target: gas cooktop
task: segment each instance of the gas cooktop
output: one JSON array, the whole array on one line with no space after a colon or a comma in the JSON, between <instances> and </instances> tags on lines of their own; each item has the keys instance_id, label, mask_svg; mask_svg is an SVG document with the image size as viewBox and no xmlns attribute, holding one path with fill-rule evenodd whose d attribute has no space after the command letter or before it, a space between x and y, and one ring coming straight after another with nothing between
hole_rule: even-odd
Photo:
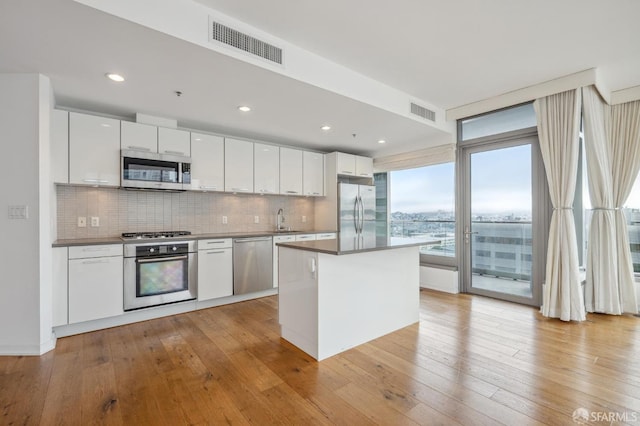
<instances>
[{"instance_id":1,"label":"gas cooktop","mask_svg":"<svg viewBox=\"0 0 640 426\"><path fill-rule=\"evenodd\" d=\"M140 232L126 233L122 233L122 238L126 240L141 239L152 239L175 238L191 235L191 231L161 231L159 232Z\"/></svg>"}]
</instances>

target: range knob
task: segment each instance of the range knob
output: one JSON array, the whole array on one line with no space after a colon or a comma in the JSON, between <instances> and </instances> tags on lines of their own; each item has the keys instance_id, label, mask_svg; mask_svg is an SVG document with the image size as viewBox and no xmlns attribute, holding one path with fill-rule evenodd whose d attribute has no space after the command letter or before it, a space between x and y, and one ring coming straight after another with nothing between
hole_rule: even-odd
<instances>
[{"instance_id":1,"label":"range knob","mask_svg":"<svg viewBox=\"0 0 640 426\"><path fill-rule=\"evenodd\" d=\"M154 248L150 248L149 251L151 253L155 252L155 249Z\"/></svg>"},{"instance_id":2,"label":"range knob","mask_svg":"<svg viewBox=\"0 0 640 426\"><path fill-rule=\"evenodd\" d=\"M177 247L175 246L173 246L172 250L175 251L177 251Z\"/></svg>"}]
</instances>

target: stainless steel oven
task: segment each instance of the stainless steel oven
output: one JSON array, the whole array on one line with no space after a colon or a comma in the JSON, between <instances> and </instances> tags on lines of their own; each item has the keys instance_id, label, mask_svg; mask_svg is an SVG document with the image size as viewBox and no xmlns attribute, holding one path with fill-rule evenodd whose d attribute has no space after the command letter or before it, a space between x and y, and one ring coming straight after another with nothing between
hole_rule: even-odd
<instances>
[{"instance_id":1,"label":"stainless steel oven","mask_svg":"<svg viewBox=\"0 0 640 426\"><path fill-rule=\"evenodd\" d=\"M137 309L195 299L197 295L197 246L195 241L179 241L148 242L124 245L124 310L129 311Z\"/></svg>"}]
</instances>

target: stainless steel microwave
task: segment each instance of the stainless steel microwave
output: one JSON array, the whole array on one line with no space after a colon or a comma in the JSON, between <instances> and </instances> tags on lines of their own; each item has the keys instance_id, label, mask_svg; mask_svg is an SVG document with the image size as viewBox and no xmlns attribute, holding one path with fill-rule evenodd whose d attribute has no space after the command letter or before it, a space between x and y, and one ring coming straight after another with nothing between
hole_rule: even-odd
<instances>
[{"instance_id":1,"label":"stainless steel microwave","mask_svg":"<svg viewBox=\"0 0 640 426\"><path fill-rule=\"evenodd\" d=\"M190 189L191 183L191 158L183 156L168 154L163 154L130 150L121 150L121 187L126 188L181 191Z\"/></svg>"}]
</instances>

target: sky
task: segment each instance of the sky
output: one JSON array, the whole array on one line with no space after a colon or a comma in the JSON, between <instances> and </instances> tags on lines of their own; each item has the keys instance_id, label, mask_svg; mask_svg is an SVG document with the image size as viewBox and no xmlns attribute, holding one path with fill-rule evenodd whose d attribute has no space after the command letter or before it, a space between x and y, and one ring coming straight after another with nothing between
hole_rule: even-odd
<instances>
[{"instance_id":1,"label":"sky","mask_svg":"<svg viewBox=\"0 0 640 426\"><path fill-rule=\"evenodd\" d=\"M525 145L509 148L471 154L472 215L498 213L531 214L531 172L530 145ZM431 212L439 210L454 211L455 183L455 170L453 162L414 169L390 172L390 204L391 212L403 212L408 213Z\"/></svg>"}]
</instances>

